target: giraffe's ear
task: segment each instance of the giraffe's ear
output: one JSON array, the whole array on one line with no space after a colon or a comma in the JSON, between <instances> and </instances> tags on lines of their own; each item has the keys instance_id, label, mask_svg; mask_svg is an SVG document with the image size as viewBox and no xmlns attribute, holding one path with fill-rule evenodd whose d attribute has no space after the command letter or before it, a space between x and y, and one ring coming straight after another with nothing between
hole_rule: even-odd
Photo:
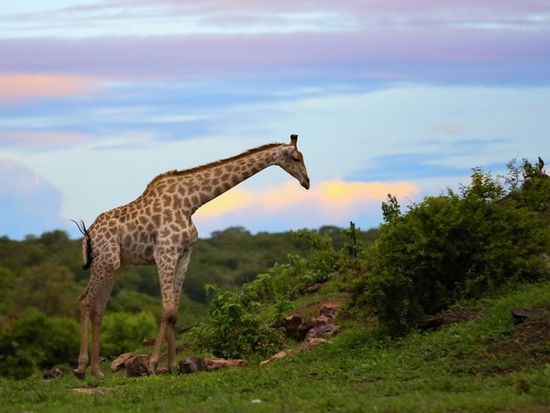
<instances>
[{"instance_id":1,"label":"giraffe's ear","mask_svg":"<svg viewBox=\"0 0 550 413\"><path fill-rule=\"evenodd\" d=\"M296 134L292 134L290 137L291 141L291 145L295 147L296 149L297 147L297 143L298 135Z\"/></svg>"},{"instance_id":2,"label":"giraffe's ear","mask_svg":"<svg viewBox=\"0 0 550 413\"><path fill-rule=\"evenodd\" d=\"M293 154L295 151L295 147L291 145L288 145L283 148L283 152L284 154L289 156Z\"/></svg>"}]
</instances>

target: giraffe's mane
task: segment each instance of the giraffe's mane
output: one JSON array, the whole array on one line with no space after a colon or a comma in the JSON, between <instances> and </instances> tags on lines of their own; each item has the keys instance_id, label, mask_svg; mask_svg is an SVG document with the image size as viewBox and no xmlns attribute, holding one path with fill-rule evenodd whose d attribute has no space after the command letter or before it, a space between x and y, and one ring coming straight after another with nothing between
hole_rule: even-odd
<instances>
[{"instance_id":1,"label":"giraffe's mane","mask_svg":"<svg viewBox=\"0 0 550 413\"><path fill-rule=\"evenodd\" d=\"M270 143L272 144L267 144L248 150L242 153L225 159L219 160L198 166L183 170L173 170L162 173L156 176L147 186L143 194L148 193L154 186L158 182L162 179L166 177L176 176L180 176L195 173L219 166L225 163L237 160L262 151L282 145L282 143Z\"/></svg>"}]
</instances>

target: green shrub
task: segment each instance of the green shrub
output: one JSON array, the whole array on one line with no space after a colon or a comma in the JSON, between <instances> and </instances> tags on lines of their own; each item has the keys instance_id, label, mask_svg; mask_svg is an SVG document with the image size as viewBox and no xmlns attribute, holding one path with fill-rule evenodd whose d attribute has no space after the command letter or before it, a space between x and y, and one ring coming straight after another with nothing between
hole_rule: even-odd
<instances>
[{"instance_id":1,"label":"green shrub","mask_svg":"<svg viewBox=\"0 0 550 413\"><path fill-rule=\"evenodd\" d=\"M507 197L507 201L515 202L517 207L525 207L537 212L546 224L550 224L550 178L544 171L544 162L539 158L537 164L533 165L527 159L523 159L522 163L518 165L516 159L508 163L508 173L504 178L506 183L510 189L510 193Z\"/></svg>"},{"instance_id":2,"label":"green shrub","mask_svg":"<svg viewBox=\"0 0 550 413\"><path fill-rule=\"evenodd\" d=\"M210 305L210 316L208 322L194 329L197 344L221 357L243 357L256 355L264 357L270 355L280 347L282 338L279 329L274 326L286 315L290 308L290 302L298 296L301 290L310 285L327 281L347 267L350 256L354 259L363 252L361 245L357 240L358 232L354 227L346 235L351 241L343 244L342 249L336 251L331 237L327 234L304 230L294 232L294 238L307 241L311 247L311 255L307 258L292 254L288 256L289 264L276 264L266 272L258 275L254 280L242 286L239 290L219 293L215 286L206 285L207 294L212 291L215 296Z\"/></svg>"},{"instance_id":3,"label":"green shrub","mask_svg":"<svg viewBox=\"0 0 550 413\"><path fill-rule=\"evenodd\" d=\"M31 309L24 312L19 319L11 320L3 326L0 336L0 375L19 379L27 377L39 369L47 369L55 366L75 363L79 347L79 327L77 322L71 318L59 317L53 317L49 318L35 309Z\"/></svg>"},{"instance_id":4,"label":"green shrub","mask_svg":"<svg viewBox=\"0 0 550 413\"><path fill-rule=\"evenodd\" d=\"M548 276L548 264L543 258L550 245L549 235L535 212L528 208L521 208L512 202L506 202L504 189L493 177L476 168L473 173L471 185L461 188L459 194L450 191L445 195L425 198L423 202L412 206L406 214L401 214L395 199L390 197L383 207L386 222L380 227L379 237L368 251L370 271L361 277L355 287L355 304L366 307L375 313L383 325L393 333L400 333L411 327L426 314L430 314L447 307L458 299L473 298L495 291L504 284L522 281L534 281Z\"/></svg>"},{"instance_id":5,"label":"green shrub","mask_svg":"<svg viewBox=\"0 0 550 413\"><path fill-rule=\"evenodd\" d=\"M216 356L231 358L245 357L254 354L265 356L273 353L281 345L278 332L264 321L258 312L260 305L257 301L250 301L250 297L246 297L243 290L238 291L226 291L218 294L212 302L210 308L210 318L208 324L204 324L194 329L197 339L197 344L210 351Z\"/></svg>"},{"instance_id":6,"label":"green shrub","mask_svg":"<svg viewBox=\"0 0 550 413\"><path fill-rule=\"evenodd\" d=\"M107 357L115 357L125 352L133 350L140 345L143 339L156 336L158 329L157 323L153 315L145 310L138 313L118 312L105 314L102 325L101 344L101 354Z\"/></svg>"}]
</instances>

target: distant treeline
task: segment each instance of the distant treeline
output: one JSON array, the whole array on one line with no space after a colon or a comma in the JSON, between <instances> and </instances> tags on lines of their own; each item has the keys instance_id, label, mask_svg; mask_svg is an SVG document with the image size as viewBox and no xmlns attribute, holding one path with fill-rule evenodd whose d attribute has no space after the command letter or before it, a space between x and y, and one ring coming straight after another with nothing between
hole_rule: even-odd
<instances>
[{"instance_id":1,"label":"distant treeline","mask_svg":"<svg viewBox=\"0 0 550 413\"><path fill-rule=\"evenodd\" d=\"M37 236L28 236L22 242L0 236L0 318L16 317L28 308L34 308L48 316L78 317L77 297L86 285L90 273L82 270L81 240L70 240L66 232L57 230ZM188 322L192 322L195 313L200 313L207 303L203 287L207 284L214 284L224 288L238 287L277 263L287 263L287 254L292 253L308 256L309 248L305 241L294 236L292 232L276 233L262 232L254 235L242 227L233 227L220 231L214 232L210 238L201 239L196 243L187 278L184 285L182 315ZM147 310L156 315L160 313L160 299L157 273L154 265L128 268L121 271L115 284L108 310L132 312ZM314 232L330 235L336 245L343 245L344 237L340 228L332 226L325 226ZM374 239L376 230L360 233L363 240Z\"/></svg>"}]
</instances>

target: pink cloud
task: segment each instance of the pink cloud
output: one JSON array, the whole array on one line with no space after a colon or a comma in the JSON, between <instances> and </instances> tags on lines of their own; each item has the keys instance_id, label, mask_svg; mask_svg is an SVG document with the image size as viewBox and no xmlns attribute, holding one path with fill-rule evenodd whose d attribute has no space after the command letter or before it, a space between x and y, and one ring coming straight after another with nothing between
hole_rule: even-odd
<instances>
[{"instance_id":1,"label":"pink cloud","mask_svg":"<svg viewBox=\"0 0 550 413\"><path fill-rule=\"evenodd\" d=\"M368 14L381 13L392 13L422 15L448 11L456 12L457 10L474 14L484 11L490 12L493 16L499 16L503 14L510 14L514 15L549 11L550 7L545 0L486 0L482 2L478 0L463 0L459 2L455 0L371 0L367 1L347 0L341 0L337 2L330 0L268 0L260 2L253 0L204 0L200 2L183 2L179 0L157 0L154 8L167 8L173 12L177 10L198 13L277 13L333 11ZM122 9L129 13L133 10L144 8L151 9L151 2L147 0L110 0L102 3L72 6L61 10L68 12L77 12L102 11L114 9Z\"/></svg>"},{"instance_id":2,"label":"pink cloud","mask_svg":"<svg viewBox=\"0 0 550 413\"><path fill-rule=\"evenodd\" d=\"M372 73L397 75L404 80L446 80L450 78L466 79L470 76L497 81L502 78L521 77L530 81L548 77L550 37L534 32L496 32L477 30L421 28L388 32L360 32L333 34L319 33L300 34L226 35L181 36L140 38L84 39L78 41L48 40L20 40L0 41L0 55L11 56L1 64L8 71L45 71L52 67L70 73L82 73L88 76L103 76L127 78L154 77L200 78L242 76L329 76L336 73L340 76L368 77ZM71 93L90 91L94 84L89 78L79 79L58 79L63 86L59 91L36 79L38 94ZM11 95L31 95L32 88L28 87L19 92L12 87ZM418 65L431 65L420 69Z\"/></svg>"},{"instance_id":3,"label":"pink cloud","mask_svg":"<svg viewBox=\"0 0 550 413\"><path fill-rule=\"evenodd\" d=\"M74 133L56 132L2 132L0 135L0 147L20 147L33 150L40 149L50 149L72 145L85 142L88 139L83 135Z\"/></svg>"},{"instance_id":4,"label":"pink cloud","mask_svg":"<svg viewBox=\"0 0 550 413\"><path fill-rule=\"evenodd\" d=\"M15 73L17 74L0 74L0 104L9 104L31 99L50 97L58 97L87 94L96 92L99 88L99 79L87 76L67 75L25 74Z\"/></svg>"}]
</instances>

